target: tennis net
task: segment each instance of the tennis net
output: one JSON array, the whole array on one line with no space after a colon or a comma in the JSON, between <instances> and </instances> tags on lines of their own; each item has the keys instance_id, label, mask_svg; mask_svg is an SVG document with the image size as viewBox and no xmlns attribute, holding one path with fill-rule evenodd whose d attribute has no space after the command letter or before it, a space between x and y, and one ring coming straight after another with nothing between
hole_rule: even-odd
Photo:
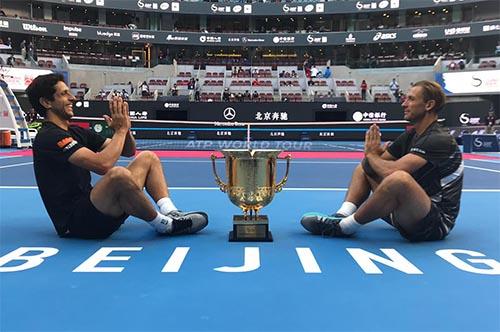
<instances>
[{"instance_id":1,"label":"tennis net","mask_svg":"<svg viewBox=\"0 0 500 332\"><path fill-rule=\"evenodd\" d=\"M288 151L362 151L365 132L373 122L369 121L357 122L320 122L254 123L191 121L157 120L145 120L133 119L131 130L137 141L138 149L161 150L212 150L248 148L257 149L280 149ZM76 124L89 128L94 131L108 137L112 136L113 132L107 125L103 118L75 117L72 121ZM382 140L392 140L406 130L408 123L404 121L378 121L382 136Z\"/></svg>"}]
</instances>

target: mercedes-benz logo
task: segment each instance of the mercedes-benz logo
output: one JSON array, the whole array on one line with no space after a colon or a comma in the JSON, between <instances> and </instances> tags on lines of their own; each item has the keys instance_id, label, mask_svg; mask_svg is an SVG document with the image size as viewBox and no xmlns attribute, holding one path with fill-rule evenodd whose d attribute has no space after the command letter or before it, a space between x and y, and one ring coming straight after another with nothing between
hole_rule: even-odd
<instances>
[{"instance_id":1,"label":"mercedes-benz logo","mask_svg":"<svg viewBox=\"0 0 500 332\"><path fill-rule=\"evenodd\" d=\"M236 114L236 113L235 109L231 107L227 107L223 112L223 115L226 120L233 120L235 118Z\"/></svg>"}]
</instances>

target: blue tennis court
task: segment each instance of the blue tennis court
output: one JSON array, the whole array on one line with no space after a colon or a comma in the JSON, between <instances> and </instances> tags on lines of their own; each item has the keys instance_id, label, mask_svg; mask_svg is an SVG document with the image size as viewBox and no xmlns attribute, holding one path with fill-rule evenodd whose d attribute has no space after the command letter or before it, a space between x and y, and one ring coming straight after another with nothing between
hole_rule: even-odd
<instances>
[{"instance_id":1,"label":"blue tennis court","mask_svg":"<svg viewBox=\"0 0 500 332\"><path fill-rule=\"evenodd\" d=\"M500 155L466 155L464 189L460 214L455 228L444 241L414 244L408 242L381 220L365 226L355 237L344 239L324 238L308 234L299 223L301 215L308 211L333 212L342 201L353 169L359 161L359 154L328 158L302 158L295 153L286 187L262 212L269 216L274 243L229 243L227 238L233 215L240 212L215 185L208 156L190 157L162 157L163 164L174 202L182 210L205 210L209 215L209 227L194 236L167 237L158 235L145 223L131 217L111 238L104 240L61 239L56 235L35 185L30 152L1 150L0 162L0 331L381 331L500 331ZM285 164L279 162L278 179L284 174ZM225 173L222 160L218 165L220 175Z\"/></svg>"}]
</instances>

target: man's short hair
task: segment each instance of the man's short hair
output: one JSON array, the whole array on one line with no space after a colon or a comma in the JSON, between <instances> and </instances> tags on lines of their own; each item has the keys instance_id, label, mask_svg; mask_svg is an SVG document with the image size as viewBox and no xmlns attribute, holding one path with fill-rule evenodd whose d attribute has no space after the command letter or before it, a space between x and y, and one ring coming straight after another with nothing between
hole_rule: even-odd
<instances>
[{"instance_id":1,"label":"man's short hair","mask_svg":"<svg viewBox=\"0 0 500 332\"><path fill-rule=\"evenodd\" d=\"M430 100L435 100L435 105L433 111L437 113L442 109L446 102L446 96L440 85L438 83L425 80L415 82L413 86L418 86L422 88L422 91L424 102L428 102Z\"/></svg>"},{"instance_id":2,"label":"man's short hair","mask_svg":"<svg viewBox=\"0 0 500 332\"><path fill-rule=\"evenodd\" d=\"M40 98L45 98L53 102L57 83L61 81L64 82L64 77L60 74L48 74L46 75L41 75L35 78L27 88L26 93L31 104L35 110L40 116L45 117L47 110L40 102Z\"/></svg>"}]
</instances>

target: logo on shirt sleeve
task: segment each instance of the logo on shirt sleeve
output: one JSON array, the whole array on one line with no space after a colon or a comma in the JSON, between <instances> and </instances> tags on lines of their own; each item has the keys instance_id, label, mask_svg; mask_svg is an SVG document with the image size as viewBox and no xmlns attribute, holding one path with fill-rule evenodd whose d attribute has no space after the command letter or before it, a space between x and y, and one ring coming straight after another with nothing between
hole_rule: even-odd
<instances>
[{"instance_id":1,"label":"logo on shirt sleeve","mask_svg":"<svg viewBox=\"0 0 500 332\"><path fill-rule=\"evenodd\" d=\"M67 137L57 142L57 146L65 151L67 151L76 145L78 143L71 137Z\"/></svg>"},{"instance_id":2,"label":"logo on shirt sleeve","mask_svg":"<svg viewBox=\"0 0 500 332\"><path fill-rule=\"evenodd\" d=\"M412 148L411 148L410 152L414 152L419 153L423 155L427 154L426 153L426 151L416 147Z\"/></svg>"}]
</instances>

